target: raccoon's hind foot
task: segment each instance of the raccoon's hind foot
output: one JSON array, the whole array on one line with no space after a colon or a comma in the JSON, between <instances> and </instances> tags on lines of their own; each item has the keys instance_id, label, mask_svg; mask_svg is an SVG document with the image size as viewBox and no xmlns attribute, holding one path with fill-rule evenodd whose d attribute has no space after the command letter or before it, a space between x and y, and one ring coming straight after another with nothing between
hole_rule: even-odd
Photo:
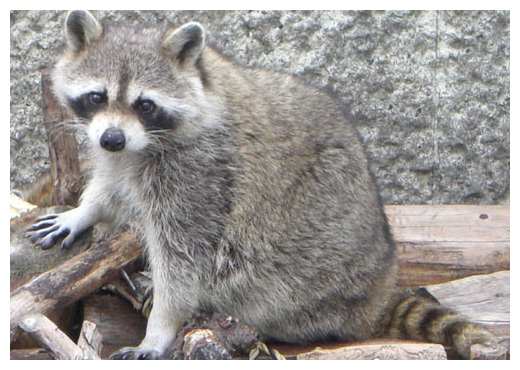
<instances>
[{"instance_id":1,"label":"raccoon's hind foot","mask_svg":"<svg viewBox=\"0 0 520 370\"><path fill-rule=\"evenodd\" d=\"M138 347L125 347L114 353L109 357L112 360L158 360L161 356L159 352L154 350L148 349L142 349Z\"/></svg>"}]
</instances>

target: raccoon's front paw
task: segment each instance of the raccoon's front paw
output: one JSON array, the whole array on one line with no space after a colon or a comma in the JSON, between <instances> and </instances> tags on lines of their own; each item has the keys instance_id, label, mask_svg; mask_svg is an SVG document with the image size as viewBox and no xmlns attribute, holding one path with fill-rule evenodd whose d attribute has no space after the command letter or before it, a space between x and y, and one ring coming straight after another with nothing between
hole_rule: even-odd
<instances>
[{"instance_id":1,"label":"raccoon's front paw","mask_svg":"<svg viewBox=\"0 0 520 370\"><path fill-rule=\"evenodd\" d=\"M48 249L54 245L60 238L64 238L61 244L62 248L68 248L80 234L89 227L81 227L78 222L76 209L59 214L49 214L36 219L37 222L26 230L31 241L37 244L43 249Z\"/></svg>"},{"instance_id":2,"label":"raccoon's front paw","mask_svg":"<svg viewBox=\"0 0 520 370\"><path fill-rule=\"evenodd\" d=\"M111 360L155 360L159 359L161 355L158 351L149 349L142 349L138 347L125 347L114 353L110 357Z\"/></svg>"}]
</instances>

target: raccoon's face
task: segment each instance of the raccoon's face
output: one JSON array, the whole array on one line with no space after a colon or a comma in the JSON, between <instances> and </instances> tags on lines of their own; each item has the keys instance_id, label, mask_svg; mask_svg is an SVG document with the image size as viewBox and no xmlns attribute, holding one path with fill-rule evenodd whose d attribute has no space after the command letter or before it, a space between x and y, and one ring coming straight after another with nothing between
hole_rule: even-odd
<instances>
[{"instance_id":1,"label":"raccoon's face","mask_svg":"<svg viewBox=\"0 0 520 370\"><path fill-rule=\"evenodd\" d=\"M87 11L73 11L66 17L65 32L68 49L53 71L54 91L60 102L77 116L89 122L87 133L93 147L110 152L140 152L165 136L171 141L184 142L196 136L216 119L205 95L199 62L204 45L204 35L202 27L194 22L172 30L156 28L104 27Z\"/></svg>"}]
</instances>

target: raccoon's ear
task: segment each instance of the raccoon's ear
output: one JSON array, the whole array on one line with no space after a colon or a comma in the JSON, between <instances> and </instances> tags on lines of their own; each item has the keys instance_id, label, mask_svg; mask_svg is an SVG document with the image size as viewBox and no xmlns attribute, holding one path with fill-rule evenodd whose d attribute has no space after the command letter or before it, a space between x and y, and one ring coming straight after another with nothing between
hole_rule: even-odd
<instances>
[{"instance_id":1,"label":"raccoon's ear","mask_svg":"<svg viewBox=\"0 0 520 370\"><path fill-rule=\"evenodd\" d=\"M188 63L195 64L199 59L205 44L204 28L198 23L194 22L190 22L176 29L170 30L165 37L162 45L166 52L172 57L178 60L181 64Z\"/></svg>"},{"instance_id":2,"label":"raccoon's ear","mask_svg":"<svg viewBox=\"0 0 520 370\"><path fill-rule=\"evenodd\" d=\"M82 10L75 10L68 13L65 22L65 30L64 30L67 43L70 49L75 52L82 50L90 43L100 38L103 32L103 28L101 24L90 12Z\"/></svg>"}]
</instances>

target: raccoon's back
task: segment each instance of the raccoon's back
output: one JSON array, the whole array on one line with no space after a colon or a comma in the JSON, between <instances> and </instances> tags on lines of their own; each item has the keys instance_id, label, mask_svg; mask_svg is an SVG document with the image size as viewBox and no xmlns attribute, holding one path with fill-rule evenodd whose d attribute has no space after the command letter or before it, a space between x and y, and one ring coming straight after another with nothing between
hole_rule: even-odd
<instances>
[{"instance_id":1,"label":"raccoon's back","mask_svg":"<svg viewBox=\"0 0 520 370\"><path fill-rule=\"evenodd\" d=\"M237 317L243 317L261 331L285 341L310 341L329 337L365 339L374 332L386 299L392 294L395 275L395 251L378 193L357 133L334 99L319 89L307 86L286 75L239 67L229 63L213 70L214 76L208 76L210 86L222 99L231 137L230 149L235 155L237 169L234 173L233 188L234 197L228 221L220 244L216 275L220 277L219 296L227 298L221 302L216 298L220 309L236 309ZM263 301L273 312L260 311L248 302ZM318 307L323 313L308 318L303 312L317 312Z\"/></svg>"},{"instance_id":2,"label":"raccoon's back","mask_svg":"<svg viewBox=\"0 0 520 370\"><path fill-rule=\"evenodd\" d=\"M229 124L231 135L231 151L236 154L237 171L234 185L240 207L262 218L254 227L280 233L285 236L300 232L318 236L314 243L319 243L319 235L328 238L328 243L347 245L374 257L369 263L376 264L381 257L393 259L394 248L375 181L369 169L368 162L358 134L336 100L322 90L303 84L291 76L262 70L239 67L228 62L224 68L216 68L212 86L223 100L225 116ZM318 231L337 227L337 236ZM324 256L331 251L323 248Z\"/></svg>"}]
</instances>

